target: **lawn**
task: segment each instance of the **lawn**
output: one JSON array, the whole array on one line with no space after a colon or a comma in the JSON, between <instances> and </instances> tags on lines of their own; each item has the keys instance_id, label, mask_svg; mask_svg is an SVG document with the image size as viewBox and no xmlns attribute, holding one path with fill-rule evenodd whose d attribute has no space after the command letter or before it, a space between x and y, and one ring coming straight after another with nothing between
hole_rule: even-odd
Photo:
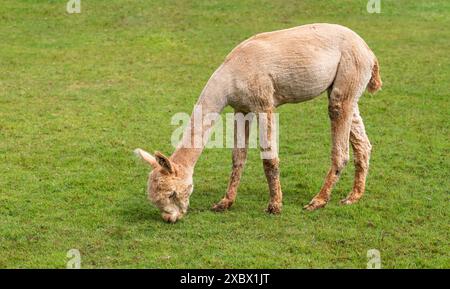
<instances>
[{"instance_id":1,"label":"lawn","mask_svg":"<svg viewBox=\"0 0 450 289\"><path fill-rule=\"evenodd\" d=\"M449 98L450 94L450 2L446 0L432 1L381 0L381 14L366 12L366 0L243 1L83 0L81 14L67 14L65 0L2 0L0 14L0 268L66 268L68 249L80 250L82 268L366 268L368 249L379 249L383 268L450 268ZM236 203L228 213L214 213L209 208L224 195L231 166L231 149L207 149L196 166L195 183L189 214L180 222L171 225L163 222L157 209L147 201L145 190L149 168L132 157L132 150L137 147L171 153L172 116L178 112L190 112L207 80L234 46L256 33L286 28L314 22L338 23L350 27L363 37L379 58L384 89L375 95L364 94L360 101L360 108L373 149L366 196L355 206L338 205L351 188L354 170L350 162L334 192L331 203L324 209L310 213L301 210L319 190L329 166L330 138L326 96L322 96L312 101L280 108L280 153L284 208L280 217L264 213L269 197L258 149L251 150Z\"/></svg>"}]
</instances>

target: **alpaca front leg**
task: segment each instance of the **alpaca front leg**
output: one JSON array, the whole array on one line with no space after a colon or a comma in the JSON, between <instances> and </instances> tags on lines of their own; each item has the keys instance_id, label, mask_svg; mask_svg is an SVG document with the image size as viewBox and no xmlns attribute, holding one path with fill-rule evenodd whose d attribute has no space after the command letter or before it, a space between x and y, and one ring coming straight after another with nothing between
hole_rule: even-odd
<instances>
[{"instance_id":1,"label":"alpaca front leg","mask_svg":"<svg viewBox=\"0 0 450 289\"><path fill-rule=\"evenodd\" d=\"M266 211L271 214L280 214L282 207L282 194L280 180L279 160L278 156L277 133L277 125L275 113L272 110L267 113L263 113L259 115L260 136L261 156L263 160L264 171L268 183L270 196L270 201Z\"/></svg>"},{"instance_id":2,"label":"alpaca front leg","mask_svg":"<svg viewBox=\"0 0 450 289\"><path fill-rule=\"evenodd\" d=\"M244 169L247 158L247 154L249 145L250 128L255 114L249 114L245 115L239 112L235 112L234 121L234 145L232 155L232 171L225 197L218 203L214 205L212 209L217 212L223 211L231 207L236 198L238 187L240 183L242 173Z\"/></svg>"},{"instance_id":3,"label":"alpaca front leg","mask_svg":"<svg viewBox=\"0 0 450 289\"><path fill-rule=\"evenodd\" d=\"M236 147L233 151L233 157L232 155L233 163L232 172L230 178L227 191L225 197L218 203L213 206L213 210L217 212L223 211L229 208L234 202L237 194L237 190L240 183L241 177L245 164L247 157L247 148L240 149Z\"/></svg>"},{"instance_id":4,"label":"alpaca front leg","mask_svg":"<svg viewBox=\"0 0 450 289\"><path fill-rule=\"evenodd\" d=\"M282 194L280 181L279 174L279 159L278 158L274 159L264 159L263 161L264 169L267 180L269 187L270 197L270 201L268 207L266 211L271 214L277 214L281 213L282 205Z\"/></svg>"}]
</instances>

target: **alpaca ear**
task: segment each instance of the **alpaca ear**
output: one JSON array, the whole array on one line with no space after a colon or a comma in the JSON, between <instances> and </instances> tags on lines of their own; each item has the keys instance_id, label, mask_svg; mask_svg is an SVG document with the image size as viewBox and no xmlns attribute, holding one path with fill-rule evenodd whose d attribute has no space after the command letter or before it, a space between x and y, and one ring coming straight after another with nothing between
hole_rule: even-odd
<instances>
[{"instance_id":1,"label":"alpaca ear","mask_svg":"<svg viewBox=\"0 0 450 289\"><path fill-rule=\"evenodd\" d=\"M161 168L170 173L173 173L174 171L173 165L169 159L161 153L157 151L156 153L155 151L155 158L157 162L161 167Z\"/></svg>"},{"instance_id":2,"label":"alpaca ear","mask_svg":"<svg viewBox=\"0 0 450 289\"><path fill-rule=\"evenodd\" d=\"M158 162L156 161L155 157L154 157L147 152L139 148L134 150L134 154L141 159L145 161L150 164L153 168L156 168L158 166Z\"/></svg>"}]
</instances>

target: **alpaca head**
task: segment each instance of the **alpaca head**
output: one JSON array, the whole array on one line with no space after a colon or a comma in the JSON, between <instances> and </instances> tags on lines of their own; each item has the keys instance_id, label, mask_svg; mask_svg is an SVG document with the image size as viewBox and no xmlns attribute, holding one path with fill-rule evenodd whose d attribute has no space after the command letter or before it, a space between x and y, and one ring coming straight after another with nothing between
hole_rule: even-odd
<instances>
[{"instance_id":1,"label":"alpaca head","mask_svg":"<svg viewBox=\"0 0 450 289\"><path fill-rule=\"evenodd\" d=\"M186 214L189 204L189 198L193 190L193 185L192 174L188 172L182 167L172 161L161 153L156 152L154 157L141 149L136 149L134 153L153 167L148 180L148 196L150 201L161 211L161 215L164 220L168 222L173 223L180 219Z\"/></svg>"}]
</instances>

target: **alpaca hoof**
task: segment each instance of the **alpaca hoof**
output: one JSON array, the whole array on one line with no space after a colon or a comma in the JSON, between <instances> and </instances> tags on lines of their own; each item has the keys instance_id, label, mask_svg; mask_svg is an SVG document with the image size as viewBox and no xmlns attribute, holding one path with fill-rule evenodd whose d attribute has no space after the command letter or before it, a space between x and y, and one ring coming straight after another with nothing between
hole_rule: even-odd
<instances>
[{"instance_id":1,"label":"alpaca hoof","mask_svg":"<svg viewBox=\"0 0 450 289\"><path fill-rule=\"evenodd\" d=\"M340 201L341 204L344 205L350 205L355 203L359 201L359 199L363 196L351 195L350 196Z\"/></svg>"},{"instance_id":2,"label":"alpaca hoof","mask_svg":"<svg viewBox=\"0 0 450 289\"><path fill-rule=\"evenodd\" d=\"M232 204L228 201L225 201L223 200L213 206L212 209L213 211L218 212L223 212L227 210L231 205Z\"/></svg>"},{"instance_id":3,"label":"alpaca hoof","mask_svg":"<svg viewBox=\"0 0 450 289\"><path fill-rule=\"evenodd\" d=\"M276 215L281 214L281 210L282 206L281 204L269 204L267 209L266 210L267 213Z\"/></svg>"},{"instance_id":4,"label":"alpaca hoof","mask_svg":"<svg viewBox=\"0 0 450 289\"><path fill-rule=\"evenodd\" d=\"M318 199L314 198L309 204L302 208L308 211L313 211L317 209L325 207L327 205L328 201L322 199Z\"/></svg>"}]
</instances>

